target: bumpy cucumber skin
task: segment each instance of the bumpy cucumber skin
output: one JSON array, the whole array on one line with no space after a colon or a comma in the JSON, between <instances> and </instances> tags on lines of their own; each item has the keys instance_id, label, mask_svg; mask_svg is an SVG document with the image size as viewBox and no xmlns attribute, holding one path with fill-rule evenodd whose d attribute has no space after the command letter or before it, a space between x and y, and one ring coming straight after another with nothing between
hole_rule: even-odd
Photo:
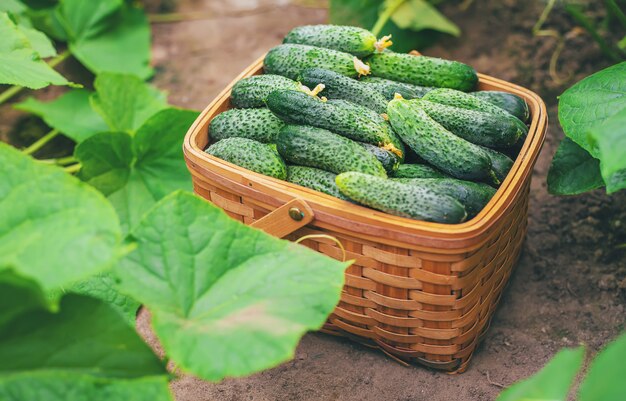
<instances>
[{"instance_id":1,"label":"bumpy cucumber skin","mask_svg":"<svg viewBox=\"0 0 626 401\"><path fill-rule=\"evenodd\" d=\"M433 166L454 177L466 180L484 180L493 176L490 158L481 148L451 133L433 119L413 100L394 99L389 103L387 114L395 131L407 145L411 147L417 154Z\"/></svg>"},{"instance_id":2,"label":"bumpy cucumber skin","mask_svg":"<svg viewBox=\"0 0 626 401\"><path fill-rule=\"evenodd\" d=\"M231 104L237 108L253 108L264 107L266 98L272 91L280 89L298 90L302 87L298 82L279 75L269 74L264 74L243 78L234 85L231 92Z\"/></svg>"},{"instance_id":3,"label":"bumpy cucumber skin","mask_svg":"<svg viewBox=\"0 0 626 401\"><path fill-rule=\"evenodd\" d=\"M505 155L499 152L489 148L483 147L482 149L489 157L491 161L492 168L499 183L502 183L511 169L514 163L512 159Z\"/></svg>"},{"instance_id":4,"label":"bumpy cucumber skin","mask_svg":"<svg viewBox=\"0 0 626 401\"><path fill-rule=\"evenodd\" d=\"M416 56L408 54L385 51L380 53L375 53L367 59L370 66L372 75L396 81L404 82L420 86L443 87L465 91L469 91L475 88L478 81L477 73L472 67L459 62L424 56Z\"/></svg>"},{"instance_id":5,"label":"bumpy cucumber skin","mask_svg":"<svg viewBox=\"0 0 626 401\"><path fill-rule=\"evenodd\" d=\"M297 44L284 44L272 48L267 54L264 60L264 71L268 74L278 74L296 81L305 69L310 68L322 68L330 70L346 76L356 78L358 73L354 66L353 56L347 53L329 49Z\"/></svg>"},{"instance_id":6,"label":"bumpy cucumber skin","mask_svg":"<svg viewBox=\"0 0 626 401\"><path fill-rule=\"evenodd\" d=\"M484 112L466 109L428 101L423 99L411 100L420 106L430 117L452 133L475 144L492 147L509 147L516 143L524 132L513 119L505 116L489 114Z\"/></svg>"},{"instance_id":7,"label":"bumpy cucumber skin","mask_svg":"<svg viewBox=\"0 0 626 401\"><path fill-rule=\"evenodd\" d=\"M501 108L524 122L528 121L530 114L528 106L524 99L516 95L510 93L498 91L477 91L470 94L495 105Z\"/></svg>"},{"instance_id":8,"label":"bumpy cucumber skin","mask_svg":"<svg viewBox=\"0 0 626 401\"><path fill-rule=\"evenodd\" d=\"M217 115L211 122L209 126L209 132L210 138L214 141L219 141L226 138L233 137L241 137L250 139L265 143L273 143L284 123L278 118L268 109L257 108L259 109L231 109Z\"/></svg>"},{"instance_id":9,"label":"bumpy cucumber skin","mask_svg":"<svg viewBox=\"0 0 626 401\"><path fill-rule=\"evenodd\" d=\"M484 207L494 195L496 190L487 184L461 180L450 178L393 178L392 180L403 183L429 189L440 194L449 196L455 199L465 207L469 218L476 216Z\"/></svg>"},{"instance_id":10,"label":"bumpy cucumber skin","mask_svg":"<svg viewBox=\"0 0 626 401\"><path fill-rule=\"evenodd\" d=\"M395 178L405 178L409 179L416 178L443 178L450 177L445 174L430 166L423 164L401 164L397 169L391 176Z\"/></svg>"},{"instance_id":11,"label":"bumpy cucumber skin","mask_svg":"<svg viewBox=\"0 0 626 401\"><path fill-rule=\"evenodd\" d=\"M343 200L349 200L339 190L335 182L336 174L331 172L326 171L312 167L289 165L287 167L287 176L286 180L292 183L325 193Z\"/></svg>"},{"instance_id":12,"label":"bumpy cucumber skin","mask_svg":"<svg viewBox=\"0 0 626 401\"><path fill-rule=\"evenodd\" d=\"M387 79L369 75L367 76L361 77L359 81L372 89L377 91L381 94L388 100L394 99L396 93L400 94L403 98L408 99L422 98L425 94L434 89L431 87L425 87Z\"/></svg>"},{"instance_id":13,"label":"bumpy cucumber skin","mask_svg":"<svg viewBox=\"0 0 626 401\"><path fill-rule=\"evenodd\" d=\"M400 165L400 158L394 153L371 144L361 143L359 144L376 157L381 163L387 172L388 173L392 173L397 170Z\"/></svg>"},{"instance_id":14,"label":"bumpy cucumber skin","mask_svg":"<svg viewBox=\"0 0 626 401\"><path fill-rule=\"evenodd\" d=\"M256 172L262 174L284 180L286 177L286 165L280 156L272 146L255 141L247 138L231 137L222 140L210 146L206 151L209 154L239 166Z\"/></svg>"},{"instance_id":15,"label":"bumpy cucumber skin","mask_svg":"<svg viewBox=\"0 0 626 401\"><path fill-rule=\"evenodd\" d=\"M275 91L268 96L267 103L268 108L277 116L284 121L291 124L308 125L323 128L359 142L369 143L387 148L404 157L403 148L401 142L383 118L374 112L362 106L341 100L330 100L325 102L317 98L298 91Z\"/></svg>"},{"instance_id":16,"label":"bumpy cucumber skin","mask_svg":"<svg viewBox=\"0 0 626 401\"><path fill-rule=\"evenodd\" d=\"M354 201L384 212L404 217L428 221L453 224L463 222L467 216L466 211L462 205L452 197L437 193L427 188L410 185L355 172L347 172L337 176L336 183L342 193Z\"/></svg>"},{"instance_id":17,"label":"bumpy cucumber skin","mask_svg":"<svg viewBox=\"0 0 626 401\"><path fill-rule=\"evenodd\" d=\"M309 126L287 125L281 129L277 139L277 149L281 156L291 164L313 167L332 172L337 174L349 171L356 171L381 177L387 177L385 170L380 162L375 157L356 142L333 133L327 130Z\"/></svg>"},{"instance_id":18,"label":"bumpy cucumber skin","mask_svg":"<svg viewBox=\"0 0 626 401\"><path fill-rule=\"evenodd\" d=\"M378 113L385 113L388 101L384 96L356 80L329 70L314 68L305 70L300 78L300 82L308 87L313 88L319 84L324 84L326 88L319 94L331 99L341 99L355 103L368 108Z\"/></svg>"},{"instance_id":19,"label":"bumpy cucumber skin","mask_svg":"<svg viewBox=\"0 0 626 401\"><path fill-rule=\"evenodd\" d=\"M372 54L375 50L376 37L372 33L365 29L352 26L326 25L310 25L304 26L296 27L285 36L283 43L302 44L326 48L349 53L358 57L363 57Z\"/></svg>"}]
</instances>

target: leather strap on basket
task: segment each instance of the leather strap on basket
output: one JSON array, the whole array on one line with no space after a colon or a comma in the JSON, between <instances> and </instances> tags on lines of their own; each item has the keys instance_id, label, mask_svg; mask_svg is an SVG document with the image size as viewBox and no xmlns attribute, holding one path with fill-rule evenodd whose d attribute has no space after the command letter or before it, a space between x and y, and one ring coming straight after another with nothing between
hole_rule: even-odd
<instances>
[{"instance_id":1,"label":"leather strap on basket","mask_svg":"<svg viewBox=\"0 0 626 401\"><path fill-rule=\"evenodd\" d=\"M310 206L305 201L298 199L294 199L258 220L254 222L251 226L264 231L269 234L279 238L282 238L305 226L314 219L314 213Z\"/></svg>"}]
</instances>

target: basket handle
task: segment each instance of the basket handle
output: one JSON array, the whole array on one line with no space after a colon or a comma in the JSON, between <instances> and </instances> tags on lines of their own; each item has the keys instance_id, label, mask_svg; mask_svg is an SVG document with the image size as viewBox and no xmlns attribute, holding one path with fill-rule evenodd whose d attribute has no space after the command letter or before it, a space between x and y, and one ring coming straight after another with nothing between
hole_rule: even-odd
<instances>
[{"instance_id":1,"label":"basket handle","mask_svg":"<svg viewBox=\"0 0 626 401\"><path fill-rule=\"evenodd\" d=\"M314 213L310 206L304 201L300 199L294 199L271 212L265 216L250 225L278 238L282 238L290 234L311 222L314 218Z\"/></svg>"}]
</instances>

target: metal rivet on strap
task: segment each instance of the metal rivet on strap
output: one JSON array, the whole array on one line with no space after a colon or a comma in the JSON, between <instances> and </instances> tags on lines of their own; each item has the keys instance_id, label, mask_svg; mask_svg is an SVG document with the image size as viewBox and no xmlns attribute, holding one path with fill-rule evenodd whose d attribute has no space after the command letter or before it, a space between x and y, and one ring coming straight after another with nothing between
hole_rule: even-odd
<instances>
[{"instance_id":1,"label":"metal rivet on strap","mask_svg":"<svg viewBox=\"0 0 626 401\"><path fill-rule=\"evenodd\" d=\"M299 208L295 207L289 209L289 215L292 219L296 221L300 221L304 218L304 214Z\"/></svg>"}]
</instances>

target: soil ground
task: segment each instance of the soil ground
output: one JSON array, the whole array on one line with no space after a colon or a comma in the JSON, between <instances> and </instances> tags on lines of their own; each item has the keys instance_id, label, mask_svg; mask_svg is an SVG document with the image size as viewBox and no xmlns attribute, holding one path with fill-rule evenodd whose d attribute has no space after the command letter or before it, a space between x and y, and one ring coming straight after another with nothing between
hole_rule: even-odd
<instances>
[{"instance_id":1,"label":"soil ground","mask_svg":"<svg viewBox=\"0 0 626 401\"><path fill-rule=\"evenodd\" d=\"M445 39L423 53L455 59L471 64L479 71L528 87L541 95L548 105L551 122L547 140L534 172L531 196L528 237L520 260L484 340L479 347L467 372L461 375L448 375L417 367L404 367L379 352L333 337L315 333L305 336L293 360L273 369L242 379L230 379L215 385L185 375L171 385L177 401L236 401L330 400L449 401L492 400L506 386L539 370L560 348L584 343L594 352L623 330L626 322L626 253L616 245L626 243L626 190L609 198L601 191L577 197L559 198L548 195L545 182L550 160L563 134L557 123L557 95L574 82L591 73L609 65L589 36L575 29L573 24L562 12L555 10L546 25L566 35L566 47L559 59L558 70L563 82L555 82L548 72L549 61L557 43L553 38L532 36L531 31L546 1L475 0L468 10L462 12L454 1L444 7L444 12L462 28L463 37ZM245 67L274 45L294 26L327 21L327 9L312 7L311 1L290 4L288 0L179 0L176 11L201 13L204 19L154 25L154 60L157 71L155 85L170 91L170 101L177 105L201 109ZM32 126L33 122L4 107L0 112L0 130L7 131L9 126ZM139 329L149 338L147 318L142 316ZM43 91L41 97L51 97L54 91Z\"/></svg>"}]
</instances>

